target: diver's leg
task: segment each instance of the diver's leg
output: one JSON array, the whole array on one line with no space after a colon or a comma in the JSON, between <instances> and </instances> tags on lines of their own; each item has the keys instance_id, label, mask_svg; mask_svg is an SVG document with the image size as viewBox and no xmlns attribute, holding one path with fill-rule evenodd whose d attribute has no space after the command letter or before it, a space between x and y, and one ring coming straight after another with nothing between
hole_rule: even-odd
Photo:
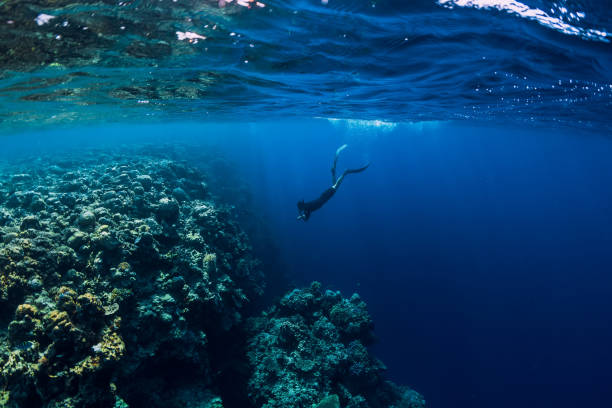
<instances>
[{"instance_id":1,"label":"diver's leg","mask_svg":"<svg viewBox=\"0 0 612 408\"><path fill-rule=\"evenodd\" d=\"M336 175L336 171L337 163L340 153L349 145L345 144L344 144L336 150L335 156L332 168L331 170L332 174L332 185L335 185L337 182Z\"/></svg>"},{"instance_id":2,"label":"diver's leg","mask_svg":"<svg viewBox=\"0 0 612 408\"><path fill-rule=\"evenodd\" d=\"M331 170L332 176L332 185L336 183L336 166L337 160L334 160L334 162L333 166Z\"/></svg>"},{"instance_id":3,"label":"diver's leg","mask_svg":"<svg viewBox=\"0 0 612 408\"><path fill-rule=\"evenodd\" d=\"M346 174L346 170L336 181L333 185L332 187L335 191L339 187L343 180Z\"/></svg>"}]
</instances>

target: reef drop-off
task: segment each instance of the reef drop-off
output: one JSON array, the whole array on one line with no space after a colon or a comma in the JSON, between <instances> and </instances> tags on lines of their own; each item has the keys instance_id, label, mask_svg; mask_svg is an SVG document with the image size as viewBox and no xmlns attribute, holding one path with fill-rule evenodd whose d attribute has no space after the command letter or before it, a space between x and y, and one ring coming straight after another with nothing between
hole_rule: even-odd
<instances>
[{"instance_id":1,"label":"reef drop-off","mask_svg":"<svg viewBox=\"0 0 612 408\"><path fill-rule=\"evenodd\" d=\"M262 312L260 306L266 284L263 264L257 260L248 237L237 221L233 207L219 203L209 189L207 174L183 162L144 152L133 154L97 152L76 158L32 160L0 167L0 358L0 407L264 407L268 408L287 407L424 407L424 401L416 392L390 383L383 378L384 367L366 348L372 340L372 322L361 299L355 294L349 300L314 283L308 289L295 289Z\"/></svg>"}]
</instances>

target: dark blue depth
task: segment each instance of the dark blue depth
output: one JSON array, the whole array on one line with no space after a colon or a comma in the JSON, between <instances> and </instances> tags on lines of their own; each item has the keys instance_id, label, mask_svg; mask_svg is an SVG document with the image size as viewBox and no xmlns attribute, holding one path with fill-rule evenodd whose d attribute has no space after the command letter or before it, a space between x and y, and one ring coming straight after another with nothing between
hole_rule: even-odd
<instances>
[{"instance_id":1,"label":"dark blue depth","mask_svg":"<svg viewBox=\"0 0 612 408\"><path fill-rule=\"evenodd\" d=\"M606 139L540 131L456 127L451 125L407 126L391 132L359 129L348 130L320 124L309 126L255 126L239 144L250 141L242 159L293 276L300 284L316 279L333 288L359 292L370 305L380 341L375 349L395 380L409 384L424 394L431 407L543 407L606 406L612 399L608 371L612 360L611 343L612 271L612 143ZM339 164L339 169L371 160L372 166L365 173L349 176L329 203L304 223L295 221L297 199L314 197L330 184L329 170L335 149L343 143L350 143Z\"/></svg>"}]
</instances>

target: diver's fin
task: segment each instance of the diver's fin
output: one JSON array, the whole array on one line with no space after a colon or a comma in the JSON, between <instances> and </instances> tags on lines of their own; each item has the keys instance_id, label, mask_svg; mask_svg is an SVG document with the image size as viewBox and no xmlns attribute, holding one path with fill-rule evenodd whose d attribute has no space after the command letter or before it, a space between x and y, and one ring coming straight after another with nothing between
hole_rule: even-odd
<instances>
[{"instance_id":1,"label":"diver's fin","mask_svg":"<svg viewBox=\"0 0 612 408\"><path fill-rule=\"evenodd\" d=\"M359 173L364 171L369 167L370 163L369 163L364 166L360 168L354 169L349 169L345 170L344 174L346 174Z\"/></svg>"},{"instance_id":2,"label":"diver's fin","mask_svg":"<svg viewBox=\"0 0 612 408\"><path fill-rule=\"evenodd\" d=\"M332 175L332 185L333 185L337 182L336 175L336 169L339 156L339 154L349 145L345 144L344 144L336 150L336 152L333 164L331 171Z\"/></svg>"}]
</instances>

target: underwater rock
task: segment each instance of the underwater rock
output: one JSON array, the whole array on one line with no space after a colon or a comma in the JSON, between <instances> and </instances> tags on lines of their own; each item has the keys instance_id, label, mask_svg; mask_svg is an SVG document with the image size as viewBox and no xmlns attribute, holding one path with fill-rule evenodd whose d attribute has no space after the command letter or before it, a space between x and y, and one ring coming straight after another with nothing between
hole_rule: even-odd
<instances>
[{"instance_id":1,"label":"underwater rock","mask_svg":"<svg viewBox=\"0 0 612 408\"><path fill-rule=\"evenodd\" d=\"M94 213L90 211L85 211L78 215L78 217L77 222L79 226L80 227L85 230L90 230L94 228L96 222L96 218Z\"/></svg>"},{"instance_id":2,"label":"underwater rock","mask_svg":"<svg viewBox=\"0 0 612 408\"><path fill-rule=\"evenodd\" d=\"M79 248L86 242L87 238L87 234L81 231L76 231L68 238L67 243L67 245L75 250Z\"/></svg>"},{"instance_id":3,"label":"underwater rock","mask_svg":"<svg viewBox=\"0 0 612 408\"><path fill-rule=\"evenodd\" d=\"M44 210L45 208L46 210L46 205L44 201L41 199L37 198L32 201L30 205L30 210L34 212L39 212Z\"/></svg>"},{"instance_id":4,"label":"underwater rock","mask_svg":"<svg viewBox=\"0 0 612 408\"><path fill-rule=\"evenodd\" d=\"M173 189L172 194L176 200L177 199L179 201L184 201L189 199L189 197L188 195L183 188L179 187Z\"/></svg>"},{"instance_id":5,"label":"underwater rock","mask_svg":"<svg viewBox=\"0 0 612 408\"><path fill-rule=\"evenodd\" d=\"M160 219L168 221L173 221L177 219L179 215L179 205L177 201L168 197L164 197L159 200L158 209L158 214Z\"/></svg>"},{"instance_id":6,"label":"underwater rock","mask_svg":"<svg viewBox=\"0 0 612 408\"><path fill-rule=\"evenodd\" d=\"M20 226L20 230L23 231L29 229L40 229L41 227L40 223L37 217L35 216L27 216L22 219Z\"/></svg>"},{"instance_id":7,"label":"underwater rock","mask_svg":"<svg viewBox=\"0 0 612 408\"><path fill-rule=\"evenodd\" d=\"M147 175L140 175L136 177L136 179L141 185L144 189L145 190L149 190L151 187L153 182L151 176Z\"/></svg>"},{"instance_id":8,"label":"underwater rock","mask_svg":"<svg viewBox=\"0 0 612 408\"><path fill-rule=\"evenodd\" d=\"M36 339L40 334L42 330L41 322L39 318L38 310L35 305L27 304L22 304L17 307L14 320L8 325L8 339L11 345L17 346Z\"/></svg>"}]
</instances>

